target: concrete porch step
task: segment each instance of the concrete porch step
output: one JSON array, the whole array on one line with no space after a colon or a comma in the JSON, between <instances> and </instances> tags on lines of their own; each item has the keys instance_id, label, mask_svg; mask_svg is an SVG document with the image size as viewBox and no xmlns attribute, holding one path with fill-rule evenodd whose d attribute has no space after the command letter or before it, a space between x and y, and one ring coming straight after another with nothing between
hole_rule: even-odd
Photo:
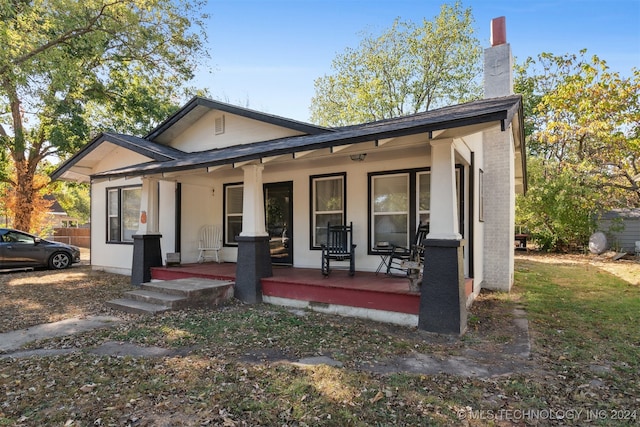
<instances>
[{"instance_id":1,"label":"concrete porch step","mask_svg":"<svg viewBox=\"0 0 640 427\"><path fill-rule=\"evenodd\" d=\"M217 280L201 278L185 278L181 279L144 283L140 288L126 292L123 298L113 300L106 303L108 307L132 313L147 314L156 314L171 310L178 310L186 308L209 307L214 307L233 297L234 287L234 282L226 280Z\"/></svg>"},{"instance_id":2,"label":"concrete porch step","mask_svg":"<svg viewBox=\"0 0 640 427\"><path fill-rule=\"evenodd\" d=\"M233 287L234 282L229 281L192 277L194 278L186 278L144 283L140 286L144 290L167 294L191 299L209 296L213 294L218 294L226 290L229 286Z\"/></svg>"},{"instance_id":3,"label":"concrete porch step","mask_svg":"<svg viewBox=\"0 0 640 427\"><path fill-rule=\"evenodd\" d=\"M189 301L186 296L180 296L159 292L141 289L139 290L129 291L125 293L125 297L132 300L164 306L174 309L178 309Z\"/></svg>"},{"instance_id":4,"label":"concrete porch step","mask_svg":"<svg viewBox=\"0 0 640 427\"><path fill-rule=\"evenodd\" d=\"M140 314L159 314L171 310L170 307L129 299L122 298L120 299L116 299L106 302L106 305L111 308L129 313Z\"/></svg>"}]
</instances>

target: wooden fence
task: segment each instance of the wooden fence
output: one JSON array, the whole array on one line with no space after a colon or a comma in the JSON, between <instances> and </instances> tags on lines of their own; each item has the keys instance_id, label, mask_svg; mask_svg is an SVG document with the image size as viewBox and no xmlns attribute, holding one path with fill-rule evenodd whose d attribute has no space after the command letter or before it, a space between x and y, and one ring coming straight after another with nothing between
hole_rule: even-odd
<instances>
[{"instance_id":1,"label":"wooden fence","mask_svg":"<svg viewBox=\"0 0 640 427\"><path fill-rule=\"evenodd\" d=\"M90 228L54 228L54 235L50 239L58 242L65 243L73 245L84 248L90 248Z\"/></svg>"}]
</instances>

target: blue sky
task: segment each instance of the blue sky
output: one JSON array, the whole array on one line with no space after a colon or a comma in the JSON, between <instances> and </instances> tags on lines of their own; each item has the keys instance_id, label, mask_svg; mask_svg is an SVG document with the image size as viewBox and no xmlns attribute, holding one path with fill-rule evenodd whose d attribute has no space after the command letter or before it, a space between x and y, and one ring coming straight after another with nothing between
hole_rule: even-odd
<instances>
[{"instance_id":1,"label":"blue sky","mask_svg":"<svg viewBox=\"0 0 640 427\"><path fill-rule=\"evenodd\" d=\"M309 121L309 106L314 93L314 80L331 72L331 61L348 47L357 48L363 32L377 34L390 27L395 17L420 23L424 18L431 20L440 13L440 0L209 0L207 12L210 16L207 22L208 43L211 59L198 70L194 84L198 87L207 88L214 99L244 106L268 113L304 121ZM630 76L632 67L640 68L640 0L463 0L463 7L471 7L475 21L476 35L484 48L489 46L491 18L506 16L507 39L518 62L542 52L558 54L577 53L583 48L607 61L611 69Z\"/></svg>"}]
</instances>

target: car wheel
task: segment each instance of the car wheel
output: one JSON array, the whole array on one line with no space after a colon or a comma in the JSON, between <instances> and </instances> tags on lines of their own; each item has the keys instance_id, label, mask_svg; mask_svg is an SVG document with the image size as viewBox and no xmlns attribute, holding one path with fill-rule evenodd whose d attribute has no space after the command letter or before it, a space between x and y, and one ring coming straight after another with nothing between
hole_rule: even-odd
<instances>
[{"instance_id":1,"label":"car wheel","mask_svg":"<svg viewBox=\"0 0 640 427\"><path fill-rule=\"evenodd\" d=\"M71 265L71 257L67 253L61 252L56 252L50 257L49 262L49 267L52 269L65 269Z\"/></svg>"}]
</instances>

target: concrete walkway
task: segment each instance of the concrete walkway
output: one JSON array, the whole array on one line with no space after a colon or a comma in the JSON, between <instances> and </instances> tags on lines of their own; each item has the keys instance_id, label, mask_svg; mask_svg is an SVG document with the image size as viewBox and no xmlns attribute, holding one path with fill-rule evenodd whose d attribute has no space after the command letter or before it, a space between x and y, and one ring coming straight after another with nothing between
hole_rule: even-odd
<instances>
[{"instance_id":1,"label":"concrete walkway","mask_svg":"<svg viewBox=\"0 0 640 427\"><path fill-rule=\"evenodd\" d=\"M22 350L24 345L34 341L71 335L92 330L116 326L124 320L113 316L91 316L83 318L74 318L52 323L39 325L29 328L0 334L0 359L17 359L38 356L42 357L60 355L83 351L99 355L146 357L160 357L182 355L186 355L191 349L170 350L159 347L140 346L128 343L106 342L95 348L80 348L72 347L56 349L36 349Z\"/></svg>"},{"instance_id":2,"label":"concrete walkway","mask_svg":"<svg viewBox=\"0 0 640 427\"><path fill-rule=\"evenodd\" d=\"M27 343L39 340L71 335L95 329L115 326L123 320L113 316L89 316L84 318L73 318L51 323L38 325L25 329L8 332L0 334L0 352L12 352L20 349Z\"/></svg>"},{"instance_id":3,"label":"concrete walkway","mask_svg":"<svg viewBox=\"0 0 640 427\"><path fill-rule=\"evenodd\" d=\"M468 377L489 377L530 370L530 340L525 310L517 306L513 313L513 321L515 328L514 338L511 343L496 350L485 352L466 348L458 356L437 357L428 354L416 353L387 360L378 360L358 364L358 369L383 374L406 372L429 375L443 373ZM170 349L117 342L106 342L97 347L85 348L43 349L21 350L26 343L44 339L65 336L96 329L113 327L124 321L118 317L108 316L91 316L84 318L74 318L48 324L39 325L26 329L0 334L0 359L46 356L84 352L100 355L143 357L164 357L187 356L194 348ZM341 368L342 363L327 356L292 360L278 351L264 349L245 353L242 361L250 363L261 363L265 361L275 361L293 364L300 367L323 364Z\"/></svg>"}]
</instances>

